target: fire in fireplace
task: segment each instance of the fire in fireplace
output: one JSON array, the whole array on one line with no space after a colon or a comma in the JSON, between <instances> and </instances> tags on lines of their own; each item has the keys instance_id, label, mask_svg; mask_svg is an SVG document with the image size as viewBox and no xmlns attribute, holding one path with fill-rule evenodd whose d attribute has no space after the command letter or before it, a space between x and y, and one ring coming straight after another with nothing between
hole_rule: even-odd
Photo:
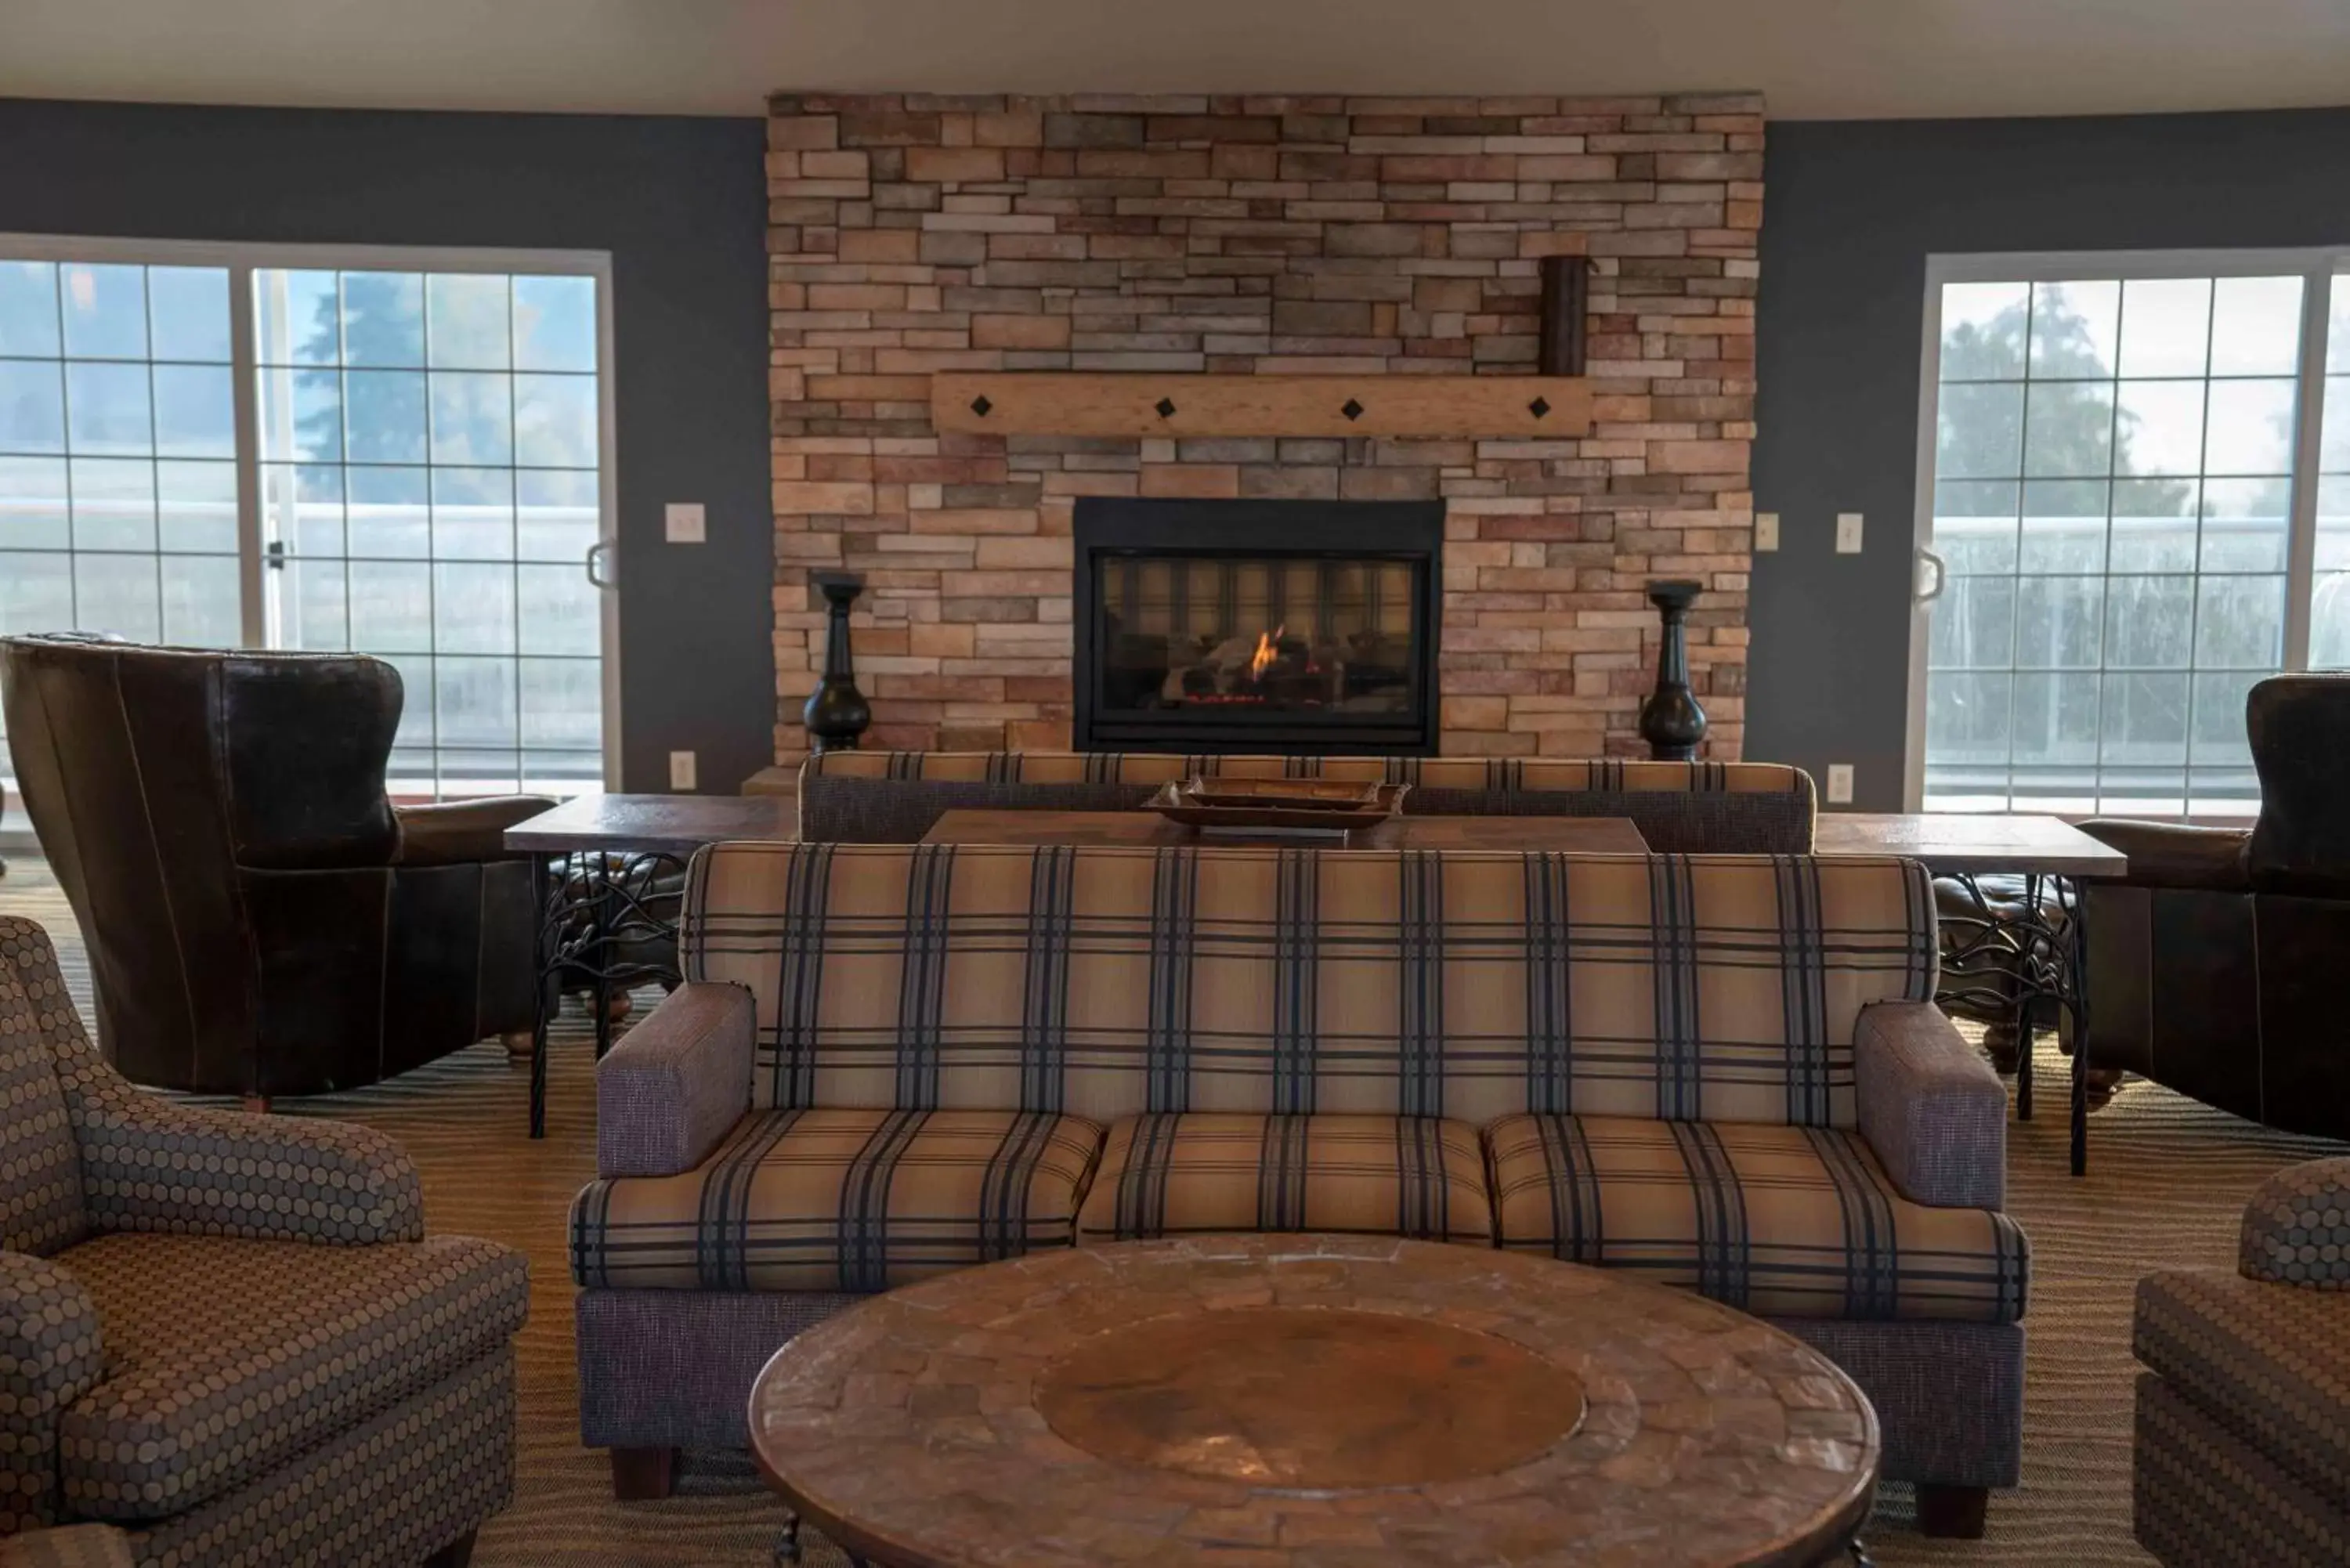
<instances>
[{"instance_id":1,"label":"fire in fireplace","mask_svg":"<svg viewBox=\"0 0 2350 1568\"><path fill-rule=\"evenodd\" d=\"M1076 740L1080 749L1426 753L1434 750L1441 504L1170 501L1083 498L1076 510Z\"/></svg>"}]
</instances>

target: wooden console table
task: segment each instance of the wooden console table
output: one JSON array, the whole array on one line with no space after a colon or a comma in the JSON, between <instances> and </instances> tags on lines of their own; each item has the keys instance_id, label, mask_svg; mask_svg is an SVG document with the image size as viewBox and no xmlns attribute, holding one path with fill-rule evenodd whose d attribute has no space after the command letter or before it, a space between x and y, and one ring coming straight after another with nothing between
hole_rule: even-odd
<instances>
[{"instance_id":1,"label":"wooden console table","mask_svg":"<svg viewBox=\"0 0 2350 1568\"><path fill-rule=\"evenodd\" d=\"M1149 812L1091 812L956 809L943 813L922 840L931 844L1254 846L1272 845L1334 848L1341 846L1287 837L1207 835ZM1397 815L1374 827L1355 831L1344 848L1476 849L1646 855L1649 848L1630 819L1616 817Z\"/></svg>"}]
</instances>

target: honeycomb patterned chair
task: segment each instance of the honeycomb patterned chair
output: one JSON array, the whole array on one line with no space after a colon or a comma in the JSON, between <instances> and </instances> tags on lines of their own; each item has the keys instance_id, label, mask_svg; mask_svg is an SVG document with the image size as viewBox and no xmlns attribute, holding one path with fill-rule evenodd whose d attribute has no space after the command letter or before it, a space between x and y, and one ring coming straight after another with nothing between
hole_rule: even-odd
<instances>
[{"instance_id":1,"label":"honeycomb patterned chair","mask_svg":"<svg viewBox=\"0 0 2350 1568\"><path fill-rule=\"evenodd\" d=\"M418 1172L387 1135L350 1125L197 1109L134 1088L98 1054L67 994L48 938L33 921L0 917L0 1565L127 1562L140 1568L255 1568L332 1563L341 1568L452 1568L468 1559L475 1529L505 1503L513 1488L516 1402L514 1336L527 1311L527 1272L520 1255L482 1240L424 1236Z\"/></svg>"},{"instance_id":2,"label":"honeycomb patterned chair","mask_svg":"<svg viewBox=\"0 0 2350 1568\"><path fill-rule=\"evenodd\" d=\"M2147 1276L2137 1287L2134 1342L2143 1370L2137 1386L2134 1504L2137 1539L2168 1568L2336 1568L2350 1561L2350 1157L2291 1167L2261 1185L2243 1212L2238 1272L2179 1271Z\"/></svg>"}]
</instances>

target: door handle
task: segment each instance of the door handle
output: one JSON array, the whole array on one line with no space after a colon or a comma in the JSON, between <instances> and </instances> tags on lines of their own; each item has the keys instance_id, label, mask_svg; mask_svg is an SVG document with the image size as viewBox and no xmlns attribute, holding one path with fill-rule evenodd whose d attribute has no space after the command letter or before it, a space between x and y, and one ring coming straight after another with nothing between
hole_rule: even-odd
<instances>
[{"instance_id":1,"label":"door handle","mask_svg":"<svg viewBox=\"0 0 2350 1568\"><path fill-rule=\"evenodd\" d=\"M615 541L607 538L598 540L588 547L584 559L584 570L588 581L598 589L608 592L614 591L617 587L616 579L599 573L599 565L608 562Z\"/></svg>"},{"instance_id":2,"label":"door handle","mask_svg":"<svg viewBox=\"0 0 2350 1568\"><path fill-rule=\"evenodd\" d=\"M1919 545L1917 549L1918 565L1931 567L1930 587L1921 585L1912 586L1915 601L1920 605L1929 605L1942 597L1947 584L1947 566L1942 557L1930 548Z\"/></svg>"}]
</instances>

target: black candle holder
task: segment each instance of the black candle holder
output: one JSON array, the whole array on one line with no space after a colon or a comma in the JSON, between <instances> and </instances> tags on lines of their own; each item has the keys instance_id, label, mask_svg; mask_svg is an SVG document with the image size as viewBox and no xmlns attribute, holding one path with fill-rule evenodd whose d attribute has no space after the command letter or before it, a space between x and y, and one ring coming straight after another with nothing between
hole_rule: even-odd
<instances>
[{"instance_id":1,"label":"black candle holder","mask_svg":"<svg viewBox=\"0 0 2350 1568\"><path fill-rule=\"evenodd\" d=\"M806 701L802 719L817 753L857 748L872 718L869 702L856 687L849 636L849 609L865 585L861 575L846 572L813 572L810 580L827 602L826 667L818 689Z\"/></svg>"},{"instance_id":2,"label":"black candle holder","mask_svg":"<svg viewBox=\"0 0 2350 1568\"><path fill-rule=\"evenodd\" d=\"M1700 582L1685 580L1650 582L1646 595L1660 614L1662 633L1656 686L1641 709L1638 728L1655 760L1693 761L1708 729L1708 718L1690 689L1685 618L1691 604L1704 587Z\"/></svg>"}]
</instances>

